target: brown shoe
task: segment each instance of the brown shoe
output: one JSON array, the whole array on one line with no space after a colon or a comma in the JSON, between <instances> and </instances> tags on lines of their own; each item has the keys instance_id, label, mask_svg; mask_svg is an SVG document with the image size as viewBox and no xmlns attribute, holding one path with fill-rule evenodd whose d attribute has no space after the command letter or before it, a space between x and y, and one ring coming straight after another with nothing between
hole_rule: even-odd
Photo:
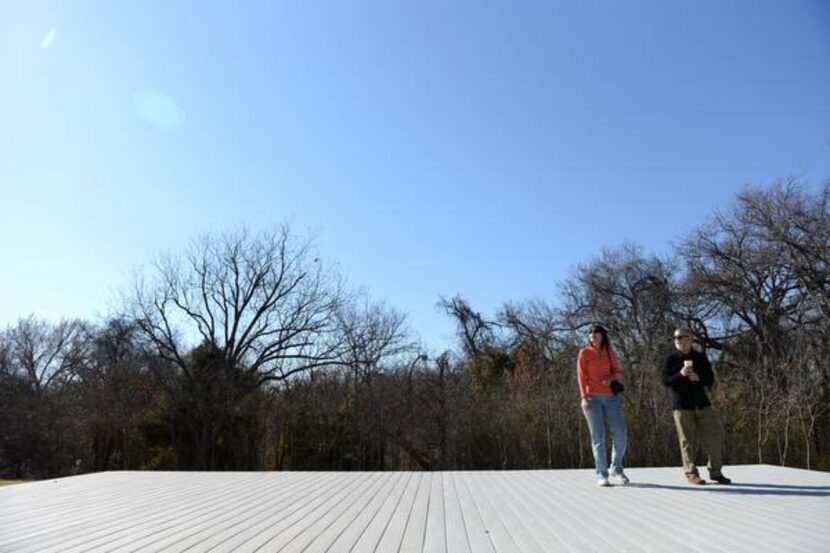
<instances>
[{"instance_id":1,"label":"brown shoe","mask_svg":"<svg viewBox=\"0 0 830 553\"><path fill-rule=\"evenodd\" d=\"M698 474L687 474L686 476L689 483L695 485L704 485L706 484L705 480L701 478Z\"/></svg>"},{"instance_id":2,"label":"brown shoe","mask_svg":"<svg viewBox=\"0 0 830 553\"><path fill-rule=\"evenodd\" d=\"M726 477L721 474L713 475L710 474L710 480L722 485L727 485L731 484L731 479L730 479Z\"/></svg>"}]
</instances>

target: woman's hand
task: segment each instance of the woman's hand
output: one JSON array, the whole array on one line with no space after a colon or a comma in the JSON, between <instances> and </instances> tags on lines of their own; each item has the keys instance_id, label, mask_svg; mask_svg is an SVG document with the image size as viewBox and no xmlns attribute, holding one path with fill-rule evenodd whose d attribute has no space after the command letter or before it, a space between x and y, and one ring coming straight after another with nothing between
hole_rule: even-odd
<instances>
[{"instance_id":1,"label":"woman's hand","mask_svg":"<svg viewBox=\"0 0 830 553\"><path fill-rule=\"evenodd\" d=\"M588 398L582 398L581 401L581 408L584 410L590 410L590 402Z\"/></svg>"}]
</instances>

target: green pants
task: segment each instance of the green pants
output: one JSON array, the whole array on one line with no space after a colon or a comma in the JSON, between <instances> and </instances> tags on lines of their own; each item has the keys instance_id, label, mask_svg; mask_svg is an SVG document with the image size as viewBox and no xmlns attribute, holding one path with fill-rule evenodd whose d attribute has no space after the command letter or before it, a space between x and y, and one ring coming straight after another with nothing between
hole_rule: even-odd
<instances>
[{"instance_id":1,"label":"green pants","mask_svg":"<svg viewBox=\"0 0 830 553\"><path fill-rule=\"evenodd\" d=\"M684 470L687 475L698 474L695 461L698 449L702 447L704 452L708 457L708 468L710 477L720 475L722 467L722 429L717 412L709 406L701 409L687 410L674 410L673 415L678 435Z\"/></svg>"}]
</instances>

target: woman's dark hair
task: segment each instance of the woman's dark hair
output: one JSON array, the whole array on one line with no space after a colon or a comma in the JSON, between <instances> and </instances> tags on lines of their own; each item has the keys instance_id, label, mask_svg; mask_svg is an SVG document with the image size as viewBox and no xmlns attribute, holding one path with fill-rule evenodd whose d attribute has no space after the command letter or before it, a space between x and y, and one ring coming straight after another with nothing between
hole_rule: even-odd
<instances>
[{"instance_id":1,"label":"woman's dark hair","mask_svg":"<svg viewBox=\"0 0 830 553\"><path fill-rule=\"evenodd\" d=\"M600 333L602 337L600 344L600 349L610 348L610 341L606 330L603 326L598 324L594 324L589 327L588 333ZM590 346L590 339L589 344Z\"/></svg>"}]
</instances>

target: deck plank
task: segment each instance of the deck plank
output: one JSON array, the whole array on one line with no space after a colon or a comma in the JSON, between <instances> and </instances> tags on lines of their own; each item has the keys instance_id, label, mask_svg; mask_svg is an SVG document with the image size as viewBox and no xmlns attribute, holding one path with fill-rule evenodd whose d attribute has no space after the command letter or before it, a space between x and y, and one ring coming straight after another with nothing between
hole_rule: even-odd
<instances>
[{"instance_id":1,"label":"deck plank","mask_svg":"<svg viewBox=\"0 0 830 553\"><path fill-rule=\"evenodd\" d=\"M471 553L471 547L468 535L456 484L453 476L454 472L441 473L444 493L445 526L447 549L447 553Z\"/></svg>"},{"instance_id":2,"label":"deck plank","mask_svg":"<svg viewBox=\"0 0 830 553\"><path fill-rule=\"evenodd\" d=\"M426 472L421 479L407 522L401 541L399 549L400 553L419 553L423 551L429 512L430 497L432 490L432 482L435 474L431 472Z\"/></svg>"},{"instance_id":3,"label":"deck plank","mask_svg":"<svg viewBox=\"0 0 830 553\"><path fill-rule=\"evenodd\" d=\"M444 484L444 474L439 472L433 474L429 496L429 501L423 551L425 553L447 553L445 498L443 486Z\"/></svg>"}]
</instances>

